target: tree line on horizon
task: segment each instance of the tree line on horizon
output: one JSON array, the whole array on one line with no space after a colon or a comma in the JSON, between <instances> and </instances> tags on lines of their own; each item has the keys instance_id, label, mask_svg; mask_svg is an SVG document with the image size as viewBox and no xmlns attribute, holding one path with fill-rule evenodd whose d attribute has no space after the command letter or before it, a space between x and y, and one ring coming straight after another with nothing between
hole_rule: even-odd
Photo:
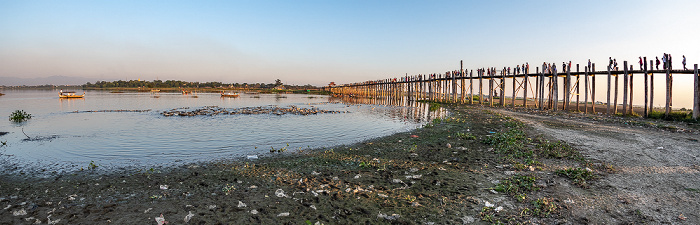
<instances>
[{"instance_id":1,"label":"tree line on horizon","mask_svg":"<svg viewBox=\"0 0 700 225\"><path fill-rule=\"evenodd\" d=\"M124 80L110 81L98 81L94 83L89 82L81 86L84 88L246 88L269 89L281 86L294 89L311 89L318 88L310 84L299 86L301 85L284 85L279 78L273 83L230 83L228 84L220 82L192 82L173 80L168 80L164 81L160 80L146 81L136 80L122 81Z\"/></svg>"}]
</instances>

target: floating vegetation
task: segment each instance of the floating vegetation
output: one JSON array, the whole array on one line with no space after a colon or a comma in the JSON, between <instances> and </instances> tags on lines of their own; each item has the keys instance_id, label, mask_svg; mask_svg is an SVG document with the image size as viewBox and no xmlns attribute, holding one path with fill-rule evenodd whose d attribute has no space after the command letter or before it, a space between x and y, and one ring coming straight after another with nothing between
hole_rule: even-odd
<instances>
[{"instance_id":1,"label":"floating vegetation","mask_svg":"<svg viewBox=\"0 0 700 225\"><path fill-rule=\"evenodd\" d=\"M324 110L313 108L300 108L295 106L283 107L272 106L262 107L248 107L232 109L227 109L216 106L206 106L202 108L191 110L188 108L180 108L162 112L161 114L166 117L173 116L212 116L221 114L224 115L231 115L242 114L246 115L257 114L264 114L283 115L287 114L302 115L309 115L329 113L344 113L340 111Z\"/></svg>"}]
</instances>

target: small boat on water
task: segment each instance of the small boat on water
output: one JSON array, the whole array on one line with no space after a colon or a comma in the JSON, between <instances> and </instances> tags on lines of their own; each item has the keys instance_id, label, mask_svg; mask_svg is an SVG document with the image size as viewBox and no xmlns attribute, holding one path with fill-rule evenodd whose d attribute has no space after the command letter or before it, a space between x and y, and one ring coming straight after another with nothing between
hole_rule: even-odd
<instances>
[{"instance_id":1,"label":"small boat on water","mask_svg":"<svg viewBox=\"0 0 700 225\"><path fill-rule=\"evenodd\" d=\"M229 93L231 92L227 93L221 92L221 97L239 97L239 94L237 93Z\"/></svg>"},{"instance_id":2,"label":"small boat on water","mask_svg":"<svg viewBox=\"0 0 700 225\"><path fill-rule=\"evenodd\" d=\"M71 91L62 91L62 89L59 93L59 98L83 98L85 96L85 92L81 95L77 95L75 92Z\"/></svg>"}]
</instances>

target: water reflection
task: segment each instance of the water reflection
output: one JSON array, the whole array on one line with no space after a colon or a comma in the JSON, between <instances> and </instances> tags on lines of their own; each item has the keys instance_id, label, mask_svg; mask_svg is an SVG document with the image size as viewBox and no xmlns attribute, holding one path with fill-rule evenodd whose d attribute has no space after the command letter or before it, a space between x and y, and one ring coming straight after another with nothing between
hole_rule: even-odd
<instances>
[{"instance_id":1,"label":"water reflection","mask_svg":"<svg viewBox=\"0 0 700 225\"><path fill-rule=\"evenodd\" d=\"M341 103L353 105L363 104L368 105L374 105L394 107L394 110L386 110L386 115L393 119L397 119L406 122L422 124L423 123L427 123L437 118L447 117L448 111L443 108L438 108L433 111L430 111L430 107L428 103L419 102L415 101L411 101L406 98L396 98L392 97L386 98L382 98L378 97L374 98L370 97L338 96L329 97L329 103ZM374 116L378 114L370 114Z\"/></svg>"}]
</instances>

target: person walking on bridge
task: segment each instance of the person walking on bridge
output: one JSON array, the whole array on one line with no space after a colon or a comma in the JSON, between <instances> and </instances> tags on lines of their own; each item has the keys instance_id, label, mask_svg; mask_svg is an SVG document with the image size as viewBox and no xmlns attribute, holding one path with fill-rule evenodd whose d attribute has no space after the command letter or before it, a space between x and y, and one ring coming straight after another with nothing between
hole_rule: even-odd
<instances>
[{"instance_id":1,"label":"person walking on bridge","mask_svg":"<svg viewBox=\"0 0 700 225\"><path fill-rule=\"evenodd\" d=\"M687 70L686 63L686 58L684 54L683 56L683 58L682 62L684 70Z\"/></svg>"}]
</instances>

